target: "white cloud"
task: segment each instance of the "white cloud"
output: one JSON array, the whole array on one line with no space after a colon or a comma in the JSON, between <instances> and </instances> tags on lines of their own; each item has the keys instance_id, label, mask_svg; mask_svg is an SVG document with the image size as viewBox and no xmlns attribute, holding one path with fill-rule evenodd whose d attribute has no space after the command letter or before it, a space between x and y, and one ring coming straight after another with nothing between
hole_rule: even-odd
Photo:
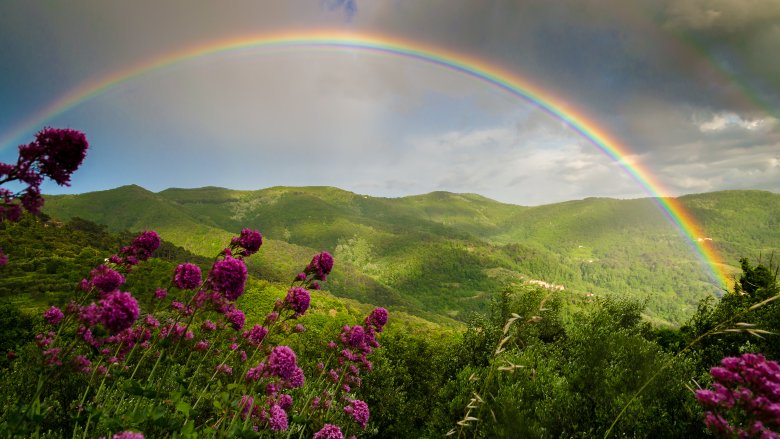
<instances>
[{"instance_id":1,"label":"white cloud","mask_svg":"<svg viewBox=\"0 0 780 439\"><path fill-rule=\"evenodd\" d=\"M710 119L706 121L696 123L700 131L704 133L719 132L729 129L741 129L749 131L767 130L774 126L778 120L770 117L751 119L744 119L735 113L729 112L725 112L712 115Z\"/></svg>"}]
</instances>

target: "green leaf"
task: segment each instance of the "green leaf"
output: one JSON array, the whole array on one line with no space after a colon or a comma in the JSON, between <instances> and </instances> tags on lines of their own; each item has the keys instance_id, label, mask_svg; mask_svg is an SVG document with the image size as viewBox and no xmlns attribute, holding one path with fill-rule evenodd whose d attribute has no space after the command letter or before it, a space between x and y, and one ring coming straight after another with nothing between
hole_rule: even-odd
<instances>
[{"instance_id":1,"label":"green leaf","mask_svg":"<svg viewBox=\"0 0 780 439\"><path fill-rule=\"evenodd\" d=\"M186 416L189 416L191 408L190 404L185 401L181 400L179 400L176 404L175 406L176 410L182 413Z\"/></svg>"}]
</instances>

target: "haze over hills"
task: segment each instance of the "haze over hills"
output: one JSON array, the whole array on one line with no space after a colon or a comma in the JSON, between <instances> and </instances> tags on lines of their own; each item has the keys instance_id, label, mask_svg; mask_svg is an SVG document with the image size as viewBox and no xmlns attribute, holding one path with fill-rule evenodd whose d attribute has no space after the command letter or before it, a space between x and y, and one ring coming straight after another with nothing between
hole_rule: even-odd
<instances>
[{"instance_id":1,"label":"haze over hills","mask_svg":"<svg viewBox=\"0 0 780 439\"><path fill-rule=\"evenodd\" d=\"M211 187L195 189L167 189L156 194L134 185L99 192L46 197L45 212L55 218L79 217L107 225L112 231L155 229L166 239L199 255L213 256L229 237L245 227L259 229L265 236L264 249L250 263L250 269L270 279L284 281L316 251L330 250L338 261L328 288L336 295L402 309L430 318L440 315L464 319L469 311L484 310L491 296L512 284L547 282L573 302L610 294L646 300L650 317L678 324L691 314L700 298L720 293L687 243L650 199L621 200L596 198L532 207L504 204L478 195L441 192L398 198L371 197L329 187L276 187L254 191L242 191ZM736 272L739 257L759 258L780 249L780 195L762 191L725 191L680 197L682 204L696 217L732 272Z\"/></svg>"}]
</instances>

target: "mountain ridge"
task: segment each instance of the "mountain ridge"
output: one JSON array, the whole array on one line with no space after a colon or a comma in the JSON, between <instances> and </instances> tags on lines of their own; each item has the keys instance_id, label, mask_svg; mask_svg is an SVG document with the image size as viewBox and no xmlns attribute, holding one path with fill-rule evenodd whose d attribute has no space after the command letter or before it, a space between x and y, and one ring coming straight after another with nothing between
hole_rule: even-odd
<instances>
[{"instance_id":1,"label":"mountain ridge","mask_svg":"<svg viewBox=\"0 0 780 439\"><path fill-rule=\"evenodd\" d=\"M697 301L708 294L719 294L686 242L649 197L625 200L597 197L538 206L521 206L499 202L482 196L441 191L396 198L373 197L326 186L292 187L279 186L251 191L209 187L192 189L171 188L155 193L133 184L111 190L75 195L47 196L44 212L61 220L77 216L107 225L111 231L155 229L172 242L204 257L215 254L226 238L246 227L259 229L265 235L269 250L254 269L279 274L301 262L310 251L331 250L343 269L331 286L334 294L381 305L399 306L412 312L441 314L465 320L469 312L484 310L490 296L500 290L533 279L567 287L565 293L578 300L596 295L619 295L647 301L650 314L664 321L679 322L694 311ZM678 200L692 212L723 256L728 270L737 273L737 258L770 252L780 247L780 195L771 192L738 190L686 195Z\"/></svg>"}]
</instances>

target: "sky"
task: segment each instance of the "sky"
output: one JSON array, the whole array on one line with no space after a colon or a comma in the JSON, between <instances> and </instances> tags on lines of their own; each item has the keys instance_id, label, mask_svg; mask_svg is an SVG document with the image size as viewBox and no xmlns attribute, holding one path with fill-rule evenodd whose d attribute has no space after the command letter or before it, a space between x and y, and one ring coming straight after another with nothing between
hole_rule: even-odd
<instances>
[{"instance_id":1,"label":"sky","mask_svg":"<svg viewBox=\"0 0 780 439\"><path fill-rule=\"evenodd\" d=\"M91 145L86 159L68 187L45 184L44 193L82 193L136 183L155 192L170 187L217 186L238 189L257 189L279 185L329 185L368 195L396 197L439 190L476 193L504 202L533 205L597 196L632 198L651 195L629 175L625 167L642 166L662 194L674 196L728 189L780 189L780 0L513 0L236 0L228 3L190 0L136 0L132 2L3 0L0 10L0 162L15 162L17 145L29 142L44 125L83 130ZM255 47L187 59L130 78L109 87L54 115L43 110L74 90L146 62L196 47L243 36L322 31L388 37L471 60L521 78L566 111L583 116L627 152L620 161L605 155L593 142L541 107L478 79L433 63L355 48Z\"/></svg>"}]
</instances>

